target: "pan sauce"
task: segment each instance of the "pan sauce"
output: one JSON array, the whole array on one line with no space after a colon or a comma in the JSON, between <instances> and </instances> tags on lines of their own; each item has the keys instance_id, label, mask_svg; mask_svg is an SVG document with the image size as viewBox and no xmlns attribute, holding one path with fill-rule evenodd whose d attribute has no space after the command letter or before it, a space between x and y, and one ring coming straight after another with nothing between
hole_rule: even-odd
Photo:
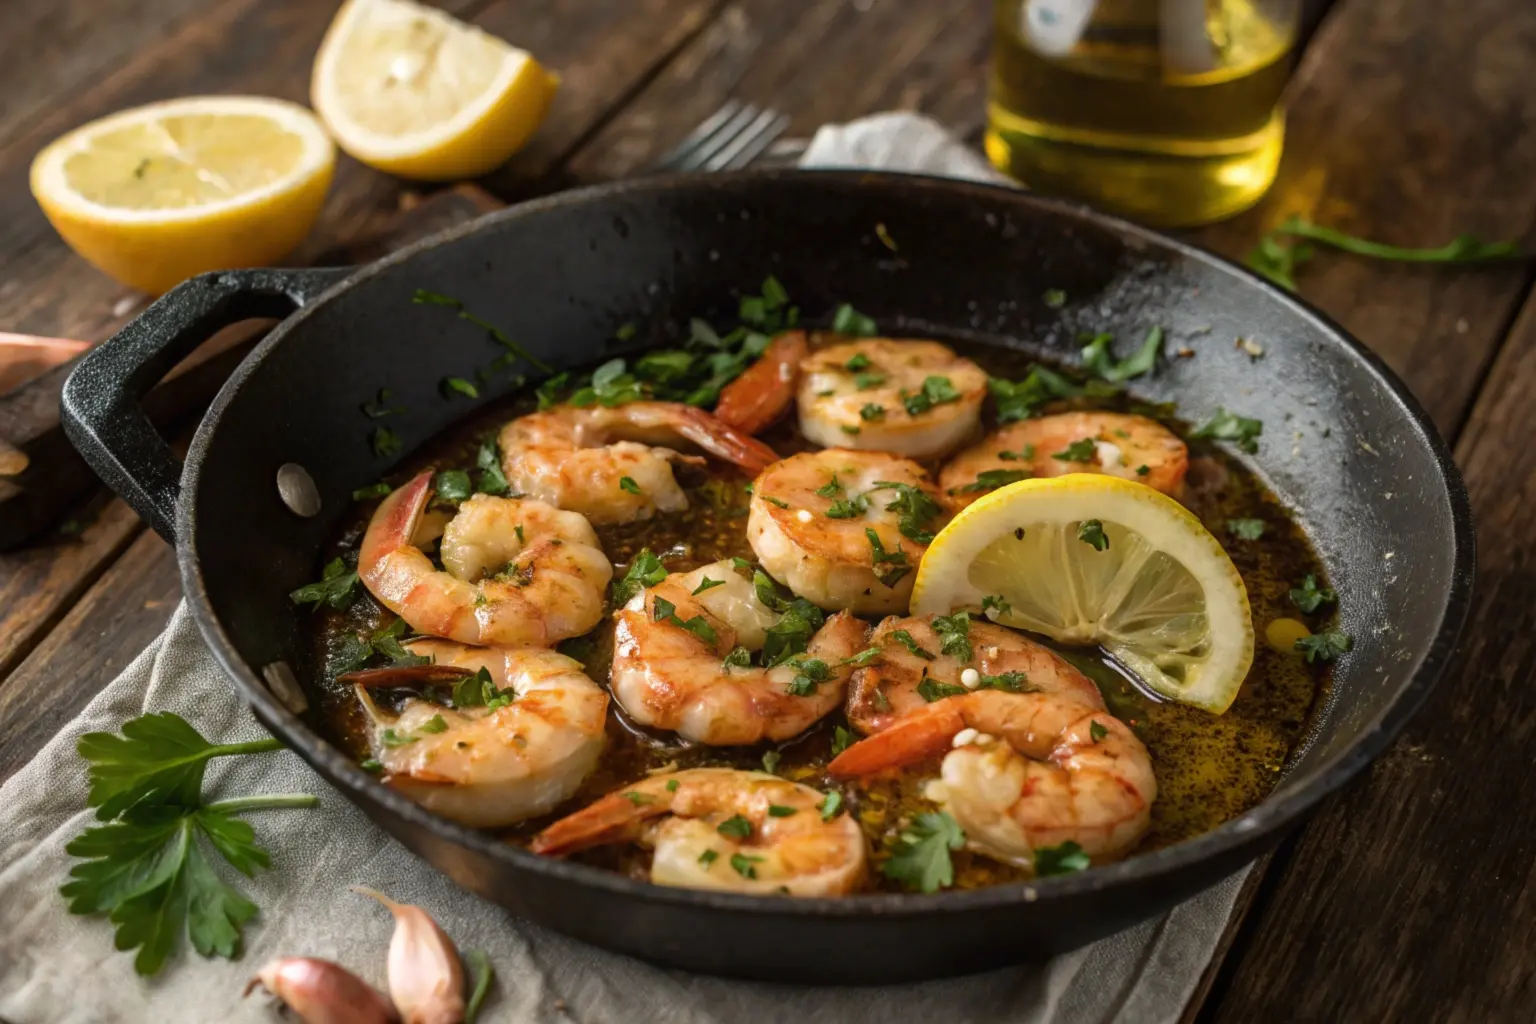
<instances>
[{"instance_id":1,"label":"pan sauce","mask_svg":"<svg viewBox=\"0 0 1536 1024\"><path fill-rule=\"evenodd\" d=\"M1217 448L1194 440L1185 503L1224 544L1247 585L1259 642L1248 678L1232 707L1220 716L1153 698L1097 649L1056 649L1097 682L1111 711L1133 727L1151 753L1159 787L1149 831L1131 855L1157 849L1210 830L1262 801L1303 735L1324 683L1324 675L1293 654L1276 652L1262 640L1267 623L1296 615L1286 595L1306 574L1325 576L1305 537L1280 504L1240 462ZM669 571L681 571L733 556L755 559L746 539L747 478L731 466L712 460L706 470L678 473L691 502L687 512L596 530L619 577L642 547L661 554ZM503 831L507 841L523 844L544 825L653 769L724 766L761 769L767 747L735 749L692 747L629 723L616 702L610 704L607 749L599 766L572 799L552 814ZM932 808L919 796L923 779L937 775L937 761L902 772L902 780L836 784L825 775L835 726L847 724L838 710L812 730L779 747L778 774L822 790L840 789L880 857L912 813ZM311 639L304 668L318 701L321 726L338 745L360 761L368 758L367 723L350 688L336 683L336 657L344 645L395 618L359 586L359 597L345 613L323 608L310 616ZM427 445L388 479L395 484L424 467L473 469L478 444L509 419L534 408L530 388L459 425ZM607 620L592 633L559 645L562 651L581 661L599 684L607 678L613 628ZM975 888L1023 878L1021 871L963 851L954 857L955 888ZM1020 378L1034 361L1028 354L960 342L953 347L999 377ZM355 562L359 543L376 502L358 502L324 556ZM577 858L641 878L647 877L648 853L616 845L577 854ZM1127 409L1160 418L1186 438L1178 422L1126 400L1080 399L1052 405L1051 412L1074 408ZM790 418L762 437L783 456L809 448ZM1231 538L1224 524L1234 518L1262 518L1267 528L1258 542ZM896 884L872 871L870 888L897 890Z\"/></svg>"}]
</instances>

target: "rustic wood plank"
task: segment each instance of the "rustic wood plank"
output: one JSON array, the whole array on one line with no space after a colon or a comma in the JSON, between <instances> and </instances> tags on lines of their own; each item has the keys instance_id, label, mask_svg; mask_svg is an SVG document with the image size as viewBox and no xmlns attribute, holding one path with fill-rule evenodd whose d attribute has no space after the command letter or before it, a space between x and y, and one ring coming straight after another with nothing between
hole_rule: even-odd
<instances>
[{"instance_id":1,"label":"rustic wood plank","mask_svg":"<svg viewBox=\"0 0 1536 1024\"><path fill-rule=\"evenodd\" d=\"M1469 487L1479 534L1479 577L1470 628L1456 665L1398 742L1361 782L1330 802L1304 831L1253 931L1253 940L1206 1019L1214 1021L1299 1020L1444 1020L1477 1021L1529 1019L1536 967L1528 937L1536 932L1536 834L1523 801L1536 751L1536 523L1536 456L1529 405L1536 388L1536 300L1531 300L1495 364L1456 451Z\"/></svg>"},{"instance_id":2,"label":"rustic wood plank","mask_svg":"<svg viewBox=\"0 0 1536 1024\"><path fill-rule=\"evenodd\" d=\"M1439 245L1467 231L1487 239L1536 238L1536 93L1529 70L1536 59L1536 4L1470 0L1456 4L1454 18L1438 0L1376 0L1340 4L1315 37L1292 83L1287 147L1277 184L1255 211L1197 234L1197 240L1235 258L1247 253L1264 230L1294 213L1376 240L1405 245ZM1443 433L1457 428L1526 288L1527 270L1517 265L1463 271L1439 266L1387 265L1325 251L1300 272L1301 292L1382 355L1424 402Z\"/></svg>"},{"instance_id":3,"label":"rustic wood plank","mask_svg":"<svg viewBox=\"0 0 1536 1024\"><path fill-rule=\"evenodd\" d=\"M894 107L923 110L967 133L981 126L991 23L989 4L853 4L832 0L787 4L771 0L735 0L620 114L574 156L568 169L575 180L609 179L636 172L662 154L729 97L750 101L789 114L791 134L810 135L818 126Z\"/></svg>"},{"instance_id":4,"label":"rustic wood plank","mask_svg":"<svg viewBox=\"0 0 1536 1024\"><path fill-rule=\"evenodd\" d=\"M179 600L180 590L174 552L156 533L143 531L122 556L84 595L40 645L23 662L0 689L0 783L7 779L139 654L164 627Z\"/></svg>"}]
</instances>

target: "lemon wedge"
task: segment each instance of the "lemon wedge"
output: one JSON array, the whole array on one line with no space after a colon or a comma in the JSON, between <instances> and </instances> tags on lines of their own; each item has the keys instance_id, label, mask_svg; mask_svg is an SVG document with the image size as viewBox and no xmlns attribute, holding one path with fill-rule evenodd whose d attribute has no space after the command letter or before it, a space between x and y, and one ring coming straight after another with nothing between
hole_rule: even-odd
<instances>
[{"instance_id":1,"label":"lemon wedge","mask_svg":"<svg viewBox=\"0 0 1536 1024\"><path fill-rule=\"evenodd\" d=\"M478 176L498 166L524 145L542 121L558 87L559 77L545 70L530 54L440 11L404 0L347 0L333 19L315 60L311 84L311 102L340 146L350 155L376 169L408 178L439 181Z\"/></svg>"},{"instance_id":2,"label":"lemon wedge","mask_svg":"<svg viewBox=\"0 0 1536 1024\"><path fill-rule=\"evenodd\" d=\"M256 97L212 96L177 99L123 111L83 126L52 142L36 156L31 168L30 188L52 225L77 253L120 282L157 295L198 272L271 264L288 255L309 232L323 204L334 166L334 146L312 113L290 102Z\"/></svg>"},{"instance_id":3,"label":"lemon wedge","mask_svg":"<svg viewBox=\"0 0 1536 1024\"><path fill-rule=\"evenodd\" d=\"M1023 480L996 490L964 509L939 533L922 558L911 599L913 614L947 614L962 608L978 609L997 622L1069 644L1097 643L1156 693L1218 714L1233 702L1252 662L1255 638L1247 592L1239 573L1217 540L1178 502L1142 484L1099 474L1073 474L1055 478Z\"/></svg>"}]
</instances>

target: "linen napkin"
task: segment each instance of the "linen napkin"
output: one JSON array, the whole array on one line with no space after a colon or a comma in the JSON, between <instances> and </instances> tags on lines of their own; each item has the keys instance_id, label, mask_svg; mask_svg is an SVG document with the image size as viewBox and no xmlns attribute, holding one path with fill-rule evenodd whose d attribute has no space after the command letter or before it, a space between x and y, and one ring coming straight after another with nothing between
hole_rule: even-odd
<instances>
[{"instance_id":1,"label":"linen napkin","mask_svg":"<svg viewBox=\"0 0 1536 1024\"><path fill-rule=\"evenodd\" d=\"M240 741L264 734L230 689L183 606L160 637L0 791L0 1017L12 1024L254 1022L275 1020L271 1006L258 996L241 1000L242 983L270 956L309 955L337 960L381 989L392 920L379 905L346 889L360 883L426 908L460 946L487 950L499 977L480 1020L508 1024L624 1022L628 1024L889 1024L908 1020L984 1024L1150 1024L1177 1021L1212 956L1246 869L1163 916L1041 965L1023 965L959 979L873 988L795 987L728 980L663 969L570 940L523 921L457 887L377 829L293 754L284 752L212 761L204 789L215 798L276 792L310 792L321 797L318 809L257 811L247 816L272 858L272 868L237 883L262 909L246 930L241 960L204 960L186 948L152 981L135 976L130 955L115 951L108 921L68 915L57 891L71 864L64 845L90 823L83 763L73 749L81 733L118 730L125 720L148 711L175 710L214 742ZM884 167L994 181L996 172L930 120L909 114L884 114L817 132L802 165Z\"/></svg>"}]
</instances>

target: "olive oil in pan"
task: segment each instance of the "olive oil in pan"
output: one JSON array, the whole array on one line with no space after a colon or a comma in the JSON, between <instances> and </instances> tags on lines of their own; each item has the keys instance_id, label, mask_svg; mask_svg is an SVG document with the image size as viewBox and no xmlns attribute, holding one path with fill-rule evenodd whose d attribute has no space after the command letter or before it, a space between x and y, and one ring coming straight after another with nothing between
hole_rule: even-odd
<instances>
[{"instance_id":1,"label":"olive oil in pan","mask_svg":"<svg viewBox=\"0 0 1536 1024\"><path fill-rule=\"evenodd\" d=\"M1185 503L1225 545L1247 585L1259 642L1252 668L1235 703L1221 716L1154 698L1096 648L1060 650L1099 685L1110 711L1132 726L1150 750L1159 785L1150 830L1133 855L1199 835L1251 808L1271 791L1283 764L1303 737L1324 678L1293 654L1274 651L1261 640L1267 623L1297 614L1286 595L1307 573L1323 578L1316 556L1285 510L1235 458L1195 443ZM771 769L789 779L824 790L839 789L879 855L890 847L911 815L933 809L922 797L924 781L937 775L938 762L917 766L898 777L861 784L833 782L825 773L838 731L849 726L838 710L806 733L778 747L722 748L696 746L633 725L615 703L610 705L607 751L577 794L553 814L503 831L506 841L523 844L544 825L649 772L704 766ZM733 468L712 459L704 470L681 470L691 507L642 523L597 528L604 549L622 574L642 547L659 554L673 572L731 557L754 558L745 534L748 480ZM365 719L350 688L336 683L334 676L363 639L395 619L364 592L347 611L316 610L306 665L323 727L338 745L361 762L369 757ZM511 417L532 411L532 397L521 394L454 428L411 459L394 477L402 480L422 467L472 468L480 442ZM562 643L561 650L583 663L594 680L606 681L612 646L612 626L607 620L590 634ZM1017 869L963 851L954 857L956 888L978 888L1025 877ZM954 346L995 374L1018 379L1033 361L1024 353L961 343ZM640 878L648 873L648 855L633 847L615 846L577 854L579 859ZM361 502L324 557L353 559L375 502ZM1060 408L1110 408L1154 415L1165 412L1122 398L1060 402ZM808 448L790 420L763 438L783 455ZM1232 519L1262 521L1264 534L1257 540L1240 540L1227 529ZM874 872L868 885L875 890L896 890L895 883Z\"/></svg>"},{"instance_id":2,"label":"olive oil in pan","mask_svg":"<svg viewBox=\"0 0 1536 1024\"><path fill-rule=\"evenodd\" d=\"M1204 223L1234 214L1255 202L1274 181L1285 131L1279 100L1290 71L1297 0L996 0L993 62L986 139L987 154L998 168L1039 191L1073 196L1148 223L1169 226Z\"/></svg>"}]
</instances>

